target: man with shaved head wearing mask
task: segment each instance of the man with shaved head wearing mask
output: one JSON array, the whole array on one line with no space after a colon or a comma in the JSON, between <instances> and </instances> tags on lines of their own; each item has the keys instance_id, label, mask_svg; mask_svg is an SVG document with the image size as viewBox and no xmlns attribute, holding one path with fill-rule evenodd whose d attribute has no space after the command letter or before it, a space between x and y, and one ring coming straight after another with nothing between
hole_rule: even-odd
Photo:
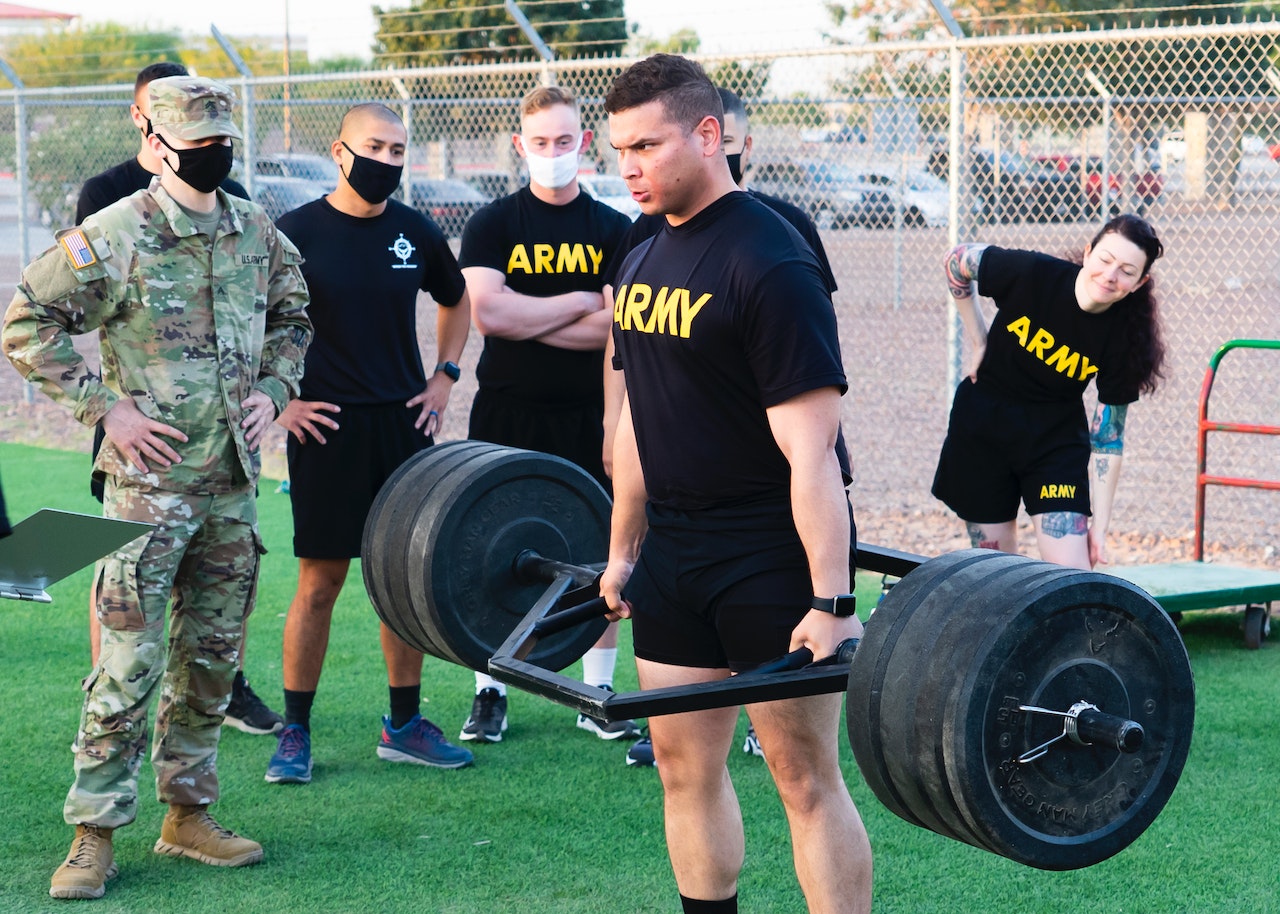
<instances>
[{"instance_id":1,"label":"man with shaved head wearing mask","mask_svg":"<svg viewBox=\"0 0 1280 914\"><path fill-rule=\"evenodd\" d=\"M302 251L316 336L307 358L301 393L276 421L288 432L288 456L299 580L286 620L283 643L285 723L264 778L271 783L309 783L312 771L310 715L329 638L332 611L354 557L359 557L365 518L381 485L403 462L431 444L442 425L470 324L470 307L463 277L440 229L429 218L388 197L399 187L408 138L402 119L381 103L355 105L345 115L330 152L341 173L335 191L282 216L277 223ZM380 639L388 673L390 706L376 750L380 759L446 768L460 768L472 762L472 753L447 742L438 727L418 714L423 656L381 624ZM416 307L418 291L427 291L438 305L435 368L428 379L417 342Z\"/></svg>"}]
</instances>

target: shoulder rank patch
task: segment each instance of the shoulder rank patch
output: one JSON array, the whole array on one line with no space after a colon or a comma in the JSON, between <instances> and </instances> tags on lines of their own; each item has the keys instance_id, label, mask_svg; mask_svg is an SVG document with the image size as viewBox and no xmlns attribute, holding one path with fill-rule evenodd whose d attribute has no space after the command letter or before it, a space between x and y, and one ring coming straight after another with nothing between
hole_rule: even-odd
<instances>
[{"instance_id":1,"label":"shoulder rank patch","mask_svg":"<svg viewBox=\"0 0 1280 914\"><path fill-rule=\"evenodd\" d=\"M98 258L83 229L75 228L64 233L58 238L58 242L64 250L73 269L79 270L92 266L98 262Z\"/></svg>"}]
</instances>

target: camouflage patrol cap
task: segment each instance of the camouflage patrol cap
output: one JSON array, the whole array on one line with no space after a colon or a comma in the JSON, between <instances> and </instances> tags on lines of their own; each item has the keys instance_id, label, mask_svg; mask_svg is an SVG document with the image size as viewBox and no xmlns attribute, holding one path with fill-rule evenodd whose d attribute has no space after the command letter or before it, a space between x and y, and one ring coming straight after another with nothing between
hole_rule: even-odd
<instances>
[{"instance_id":1,"label":"camouflage patrol cap","mask_svg":"<svg viewBox=\"0 0 1280 914\"><path fill-rule=\"evenodd\" d=\"M152 80L148 85L151 124L155 127L164 127L167 134L190 142L220 135L242 140L242 134L232 119L236 99L234 93L222 83L202 77L174 76Z\"/></svg>"}]
</instances>

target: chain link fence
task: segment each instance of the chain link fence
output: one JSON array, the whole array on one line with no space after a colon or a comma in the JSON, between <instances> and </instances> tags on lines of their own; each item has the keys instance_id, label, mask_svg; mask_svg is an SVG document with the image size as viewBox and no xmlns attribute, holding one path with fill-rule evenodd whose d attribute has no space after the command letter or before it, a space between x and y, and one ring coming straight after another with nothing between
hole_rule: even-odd
<instances>
[{"instance_id":1,"label":"chain link fence","mask_svg":"<svg viewBox=\"0 0 1280 914\"><path fill-rule=\"evenodd\" d=\"M820 227L840 288L835 298L851 387L843 416L857 465L853 496L864 539L931 552L956 546L961 524L943 513L928 491L961 355L941 269L943 254L956 241L979 241L1076 257L1109 214L1137 211L1153 221L1167 248L1154 273L1170 354L1166 382L1131 411L1124 469L1113 524L1119 555L1187 555L1193 520L1197 400L1208 357L1232 337L1280 338L1280 71L1280 23L1256 23L881 44L816 51L699 59L718 83L733 89L747 102L753 137L749 185L802 206ZM541 82L572 87L596 136L583 168L617 175L602 103L612 79L631 61L612 58L268 78L243 77L233 82L242 99L246 138L237 176L274 216L322 194L337 180L329 152L342 113L352 104L378 99L400 112L409 128L410 153L401 195L456 238L471 211L524 182L511 142L520 95ZM137 135L127 117L132 86L0 93L0 136L13 138L18 176L0 184L0 250L9 276L71 219L80 181L136 151ZM1209 494L1208 539L1275 564L1280 512L1275 493L1216 489ZM1211 412L1226 421L1280 422L1280 368L1274 353L1234 353L1224 364ZM1280 478L1276 439L1233 438L1211 445L1210 470L1221 475ZM445 432L462 436L470 389L461 386ZM607 198L608 179L592 188Z\"/></svg>"}]
</instances>

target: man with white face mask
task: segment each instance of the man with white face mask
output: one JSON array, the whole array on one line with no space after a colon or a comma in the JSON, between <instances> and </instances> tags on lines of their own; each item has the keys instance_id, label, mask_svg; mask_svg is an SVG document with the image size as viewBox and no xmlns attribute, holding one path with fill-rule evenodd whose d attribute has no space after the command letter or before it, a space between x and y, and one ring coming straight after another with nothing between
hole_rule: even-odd
<instances>
[{"instance_id":1,"label":"man with white face mask","mask_svg":"<svg viewBox=\"0 0 1280 914\"><path fill-rule=\"evenodd\" d=\"M521 100L521 132L513 137L514 146L529 168L530 185L477 211L464 229L459 260L466 282L475 326L485 339L477 370L478 389L470 415L469 438L551 453L576 463L609 488L601 459L603 432L602 356L613 318L602 297L603 282L630 224L625 216L581 192L577 180L580 157L592 141L592 131L583 129L575 97L563 87L538 87ZM460 739L499 743L507 726L505 685L477 672L476 698ZM583 659L584 679L590 685L611 686L616 656L616 627L612 625ZM579 714L577 726L609 741L640 734L631 721L608 723Z\"/></svg>"}]
</instances>

